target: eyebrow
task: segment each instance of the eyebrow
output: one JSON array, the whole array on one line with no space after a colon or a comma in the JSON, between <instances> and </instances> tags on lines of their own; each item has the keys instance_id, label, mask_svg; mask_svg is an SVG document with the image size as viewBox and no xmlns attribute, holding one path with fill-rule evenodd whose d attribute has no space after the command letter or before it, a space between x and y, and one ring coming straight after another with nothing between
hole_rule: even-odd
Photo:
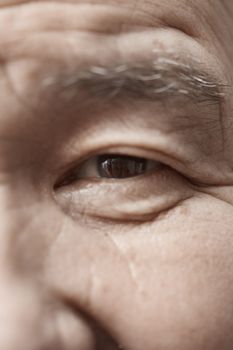
<instances>
[{"instance_id":1,"label":"eyebrow","mask_svg":"<svg viewBox=\"0 0 233 350\"><path fill-rule=\"evenodd\" d=\"M197 103L206 102L212 104L220 104L225 95L224 89L227 85L218 81L215 77L208 73L204 72L190 64L181 62L181 61L166 57L158 57L151 61L144 61L117 65L105 67L103 66L91 66L83 70L76 71L68 74L60 74L59 77L51 77L45 80L45 85L53 85L58 86L60 91L65 92L65 96L78 97L81 92L85 92L89 97L96 98L111 99L121 97L125 99L159 101L182 97L187 98Z\"/></svg>"}]
</instances>

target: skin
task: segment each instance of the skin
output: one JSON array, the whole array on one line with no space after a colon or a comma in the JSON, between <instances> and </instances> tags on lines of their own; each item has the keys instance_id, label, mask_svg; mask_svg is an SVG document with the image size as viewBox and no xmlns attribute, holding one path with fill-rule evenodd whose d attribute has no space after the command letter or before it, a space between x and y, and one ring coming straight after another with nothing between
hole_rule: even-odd
<instances>
[{"instance_id":1,"label":"skin","mask_svg":"<svg viewBox=\"0 0 233 350\"><path fill-rule=\"evenodd\" d=\"M232 134L233 88L233 2L229 0L198 0L140 1L132 0L78 1L6 1L0 4L0 121L0 348L6 350L92 350L96 349L155 350L233 350L233 141ZM185 103L176 107L147 102L121 103L102 103L82 98L72 100L58 96L56 89L44 83L49 75L87 65L105 65L119 60L129 62L134 59L150 56L154 50L161 52L174 52L184 57L195 57L199 64L214 72L218 79L228 85L221 108L221 119L217 106L201 106ZM54 189L54 185L70 165L97 154L100 150L130 154L159 161L168 165L162 171L120 181L94 179L89 178ZM185 123L176 117L181 111L187 118Z\"/></svg>"}]
</instances>

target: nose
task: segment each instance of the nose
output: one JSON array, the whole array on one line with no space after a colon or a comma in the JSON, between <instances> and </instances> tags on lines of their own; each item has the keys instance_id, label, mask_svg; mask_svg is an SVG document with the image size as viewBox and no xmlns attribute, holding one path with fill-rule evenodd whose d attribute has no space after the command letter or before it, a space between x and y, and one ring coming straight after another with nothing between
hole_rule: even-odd
<instances>
[{"instance_id":1,"label":"nose","mask_svg":"<svg viewBox=\"0 0 233 350\"><path fill-rule=\"evenodd\" d=\"M5 271L0 274L0 350L51 350L60 349L60 346L57 341L57 337L54 326L54 320L50 311L49 301L43 294L38 285L37 287L32 282L17 274L11 272L7 273L6 268Z\"/></svg>"},{"instance_id":2,"label":"nose","mask_svg":"<svg viewBox=\"0 0 233 350\"><path fill-rule=\"evenodd\" d=\"M70 306L64 297L55 291L45 276L47 258L56 235L61 229L62 218L60 212L56 210L50 202L37 197L32 191L23 191L12 182L10 186L0 187L0 350L81 350L106 349L96 346L95 333L87 320L82 317L82 312Z\"/></svg>"},{"instance_id":3,"label":"nose","mask_svg":"<svg viewBox=\"0 0 233 350\"><path fill-rule=\"evenodd\" d=\"M0 349L5 350L54 350L59 348L57 343L55 345L55 336L54 331L51 326L52 320L50 324L44 308L45 305L40 297L38 292L26 282L24 283L21 281L17 284L15 280L9 280L1 280L0 301Z\"/></svg>"},{"instance_id":4,"label":"nose","mask_svg":"<svg viewBox=\"0 0 233 350\"><path fill-rule=\"evenodd\" d=\"M9 193L6 189L0 188L0 350L53 350L61 349L57 343L53 320L50 312L48 297L45 297L45 291L39 284L38 279L33 270L33 261L28 258L32 253L28 254L31 249L35 255L36 251L31 244L27 245L27 238L24 234L24 230L28 223L29 218L23 214L22 207L22 203L16 203L17 199L9 201ZM33 232L36 236L39 232ZM23 262L25 255L27 259Z\"/></svg>"}]
</instances>

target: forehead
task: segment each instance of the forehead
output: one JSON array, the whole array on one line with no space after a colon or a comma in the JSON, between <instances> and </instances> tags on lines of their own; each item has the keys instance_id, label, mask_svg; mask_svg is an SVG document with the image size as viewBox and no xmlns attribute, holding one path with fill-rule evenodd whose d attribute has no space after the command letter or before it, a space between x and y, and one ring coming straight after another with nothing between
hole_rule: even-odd
<instances>
[{"instance_id":1,"label":"forehead","mask_svg":"<svg viewBox=\"0 0 233 350\"><path fill-rule=\"evenodd\" d=\"M144 42L150 41L151 46L155 45L149 38L149 32L143 29L176 29L175 34L183 33L195 39L201 39L198 43L205 41L212 45L213 39L212 32L222 33L225 28L219 28L226 26L225 17L229 15L225 12L225 4L232 0L163 0L60 0L0 0L0 39L1 45L0 52L1 58L16 57L26 47L27 51L37 51L36 55L41 55L45 52L52 55L55 51L58 58L60 48L64 57L64 45L69 44L69 53L73 42L68 42L67 38L73 36L77 43L78 36L92 35L92 37L86 37L84 52L88 50L87 57L101 41L93 35L101 33L108 35L104 38L112 48L111 52L115 52L118 46L114 48L115 37L122 39L121 33L144 31ZM175 48L174 37L167 35L165 40L156 41L157 48L163 50L165 46L175 50L183 47L183 40L177 40ZM126 39L125 43L127 51L140 47L143 52L143 45L133 41L129 46ZM99 55L100 57L111 50L102 50ZM28 39L34 37L33 43ZM118 35L110 37L111 33ZM63 39L62 45L58 42ZM79 46L79 52L83 49ZM53 51L51 44L53 42Z\"/></svg>"},{"instance_id":2,"label":"forehead","mask_svg":"<svg viewBox=\"0 0 233 350\"><path fill-rule=\"evenodd\" d=\"M99 31L102 27L109 31L123 31L127 27L139 26L172 27L192 35L196 36L203 31L206 26L215 23L224 4L229 1L233 4L230 0L197 0L193 1L189 0L120 0L43 0L39 1L35 0L0 0L0 17L2 11L10 10L10 21L15 23L21 21L20 26L29 25L33 27L29 29L49 29L48 21L53 25L57 24L63 29L79 29ZM3 25L7 24L6 17ZM82 25L85 21L86 27ZM30 20L27 19L30 13Z\"/></svg>"},{"instance_id":3,"label":"forehead","mask_svg":"<svg viewBox=\"0 0 233 350\"><path fill-rule=\"evenodd\" d=\"M176 17L177 12L186 12L190 14L192 12L203 12L206 8L215 7L215 5L222 4L232 0L197 0L193 1L189 0L139 0L141 1L135 0L53 0L55 1L47 0L43 0L39 1L35 0L1 0L0 7L6 7L29 4L47 4L51 3L54 5L59 4L80 5L78 6L87 5L92 5L92 8L96 7L96 5L105 6L109 6L125 8L137 12L137 10L141 10L146 13L149 9L159 13L169 11L167 12L174 11L172 16Z\"/></svg>"},{"instance_id":4,"label":"forehead","mask_svg":"<svg viewBox=\"0 0 233 350\"><path fill-rule=\"evenodd\" d=\"M81 52L86 53L86 60L92 51L93 55L101 58L107 53L112 57L119 47L117 40L125 37L120 34L144 31L144 40L139 43L135 40L131 40L131 45L127 45L129 37L125 38L123 48L119 53L124 55L123 49L127 49L130 55L131 49L143 52L144 44L150 43L150 47L154 47L153 39L145 29L153 30L162 29L161 33L165 33L164 29L175 29L172 35L163 36L157 35L155 40L158 50L166 48L185 52L189 50L184 44L182 37L178 38L179 33L185 34L187 38L195 39L192 44L193 48L200 44L204 46L212 46L207 48L210 53L216 41L224 42L226 35L233 23L229 9L233 9L233 0L139 0L19 0L0 0L0 55L3 60L21 55L24 49L42 57L44 53L51 56L59 57L59 52L64 58L65 52L63 47L74 48L74 41L79 50L79 58ZM107 34L104 42L109 43L108 50L102 46L97 56L96 48L101 42L101 36L95 37L98 33ZM77 45L77 37L84 42L85 48L82 44ZM112 33L118 35L112 36L107 35ZM173 41L176 34L177 41Z\"/></svg>"}]
</instances>

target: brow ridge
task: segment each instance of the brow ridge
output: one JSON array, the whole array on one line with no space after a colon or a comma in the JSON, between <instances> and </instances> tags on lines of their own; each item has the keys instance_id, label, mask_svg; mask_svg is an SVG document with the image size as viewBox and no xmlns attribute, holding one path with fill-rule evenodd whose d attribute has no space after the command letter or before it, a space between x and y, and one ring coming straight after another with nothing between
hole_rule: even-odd
<instances>
[{"instance_id":1,"label":"brow ridge","mask_svg":"<svg viewBox=\"0 0 233 350\"><path fill-rule=\"evenodd\" d=\"M49 80L49 84L54 84L60 86L61 90L66 91L68 90L75 95L84 90L90 97L110 99L122 97L132 99L143 99L154 101L181 97L190 99L195 102L206 102L219 104L225 95L224 90L227 86L208 73L201 70L188 63L184 63L168 57L158 57L151 61L145 61L115 65L107 67L101 66L91 66L83 70L79 70L68 74L62 74L57 78Z\"/></svg>"}]
</instances>

